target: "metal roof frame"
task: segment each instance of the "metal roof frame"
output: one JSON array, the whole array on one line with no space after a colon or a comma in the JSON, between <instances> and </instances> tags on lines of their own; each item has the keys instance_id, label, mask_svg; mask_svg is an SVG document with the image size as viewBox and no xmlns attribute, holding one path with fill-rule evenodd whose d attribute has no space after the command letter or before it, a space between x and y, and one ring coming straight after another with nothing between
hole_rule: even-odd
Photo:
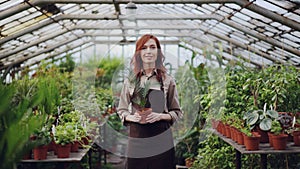
<instances>
[{"instance_id":1,"label":"metal roof frame","mask_svg":"<svg viewBox=\"0 0 300 169\"><path fill-rule=\"evenodd\" d=\"M279 2L275 0L267 0L263 3L258 0L142 0L133 2L144 9L155 10L159 10L163 13L156 14L155 12L145 15L139 15L135 16L134 26L128 24L128 17L121 12L130 0L31 0L26 0L12 5L9 1L3 2L0 6L0 54L0 70L10 69L44 53L48 53L58 47L64 45L72 45L75 39L79 39L84 43L123 43L120 41L111 40L107 41L99 41L92 38L95 37L103 36L112 37L119 37L126 42L134 42L126 39L135 38L145 30L160 30L166 33L159 36L164 37L178 37L178 44L180 40L187 43L195 41L189 44L201 50L197 43L209 43L200 37L200 35L208 35L217 42L219 40L225 43L224 51L234 57L243 59L256 66L262 66L262 64L239 55L235 50L239 51L242 50L251 52L259 57L266 59L274 63L291 63L296 66L300 66L300 22L298 19L300 16L299 4L293 1ZM52 14L40 8L45 5L58 5L62 8L66 6L67 11L58 11ZM107 10L111 9L115 10L104 13L97 13L97 9L103 9ZM48 35L49 28L57 27L56 32ZM116 21L117 25L99 26L97 26ZM80 14L76 14L76 8L87 12ZM269 9L263 6L266 3L274 7L274 9ZM129 29L136 32L136 35L127 33ZM102 33L110 30L122 33ZM54 42L60 45L48 45ZM5 23L9 23L10 27L6 27ZM1 5L5 7L1 10ZM89 4L94 6L89 8ZM229 58L223 57L227 61ZM59 56L59 52L55 55ZM48 27L48 30L43 30Z\"/></svg>"}]
</instances>

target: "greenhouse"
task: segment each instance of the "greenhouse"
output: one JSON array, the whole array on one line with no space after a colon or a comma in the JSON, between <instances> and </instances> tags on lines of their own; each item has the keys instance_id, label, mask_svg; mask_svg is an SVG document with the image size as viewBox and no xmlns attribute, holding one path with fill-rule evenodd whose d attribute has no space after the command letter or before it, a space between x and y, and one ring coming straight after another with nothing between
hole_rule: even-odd
<instances>
[{"instance_id":1,"label":"greenhouse","mask_svg":"<svg viewBox=\"0 0 300 169\"><path fill-rule=\"evenodd\" d=\"M1 0L0 5L0 95L0 152L0 169L54 168L115 169L151 168L229 169L234 168L241 169L300 169L300 0L294 0L47 0ZM166 130L145 136L142 131L148 126L153 127L157 124ZM157 140L161 135L167 135L170 144L162 143L167 140ZM143 112L146 107L152 110L147 115L137 114ZM147 83L152 80L156 82L147 90ZM140 146L146 148L137 153L132 153ZM250 146L250 139L256 139L256 145ZM133 131L140 131L142 135L132 136ZM132 81L131 73L135 73L136 81ZM134 97L141 97L138 105ZM156 161L163 161L166 155L166 159L163 165ZM284 143L277 147L280 142Z\"/></svg>"}]
</instances>

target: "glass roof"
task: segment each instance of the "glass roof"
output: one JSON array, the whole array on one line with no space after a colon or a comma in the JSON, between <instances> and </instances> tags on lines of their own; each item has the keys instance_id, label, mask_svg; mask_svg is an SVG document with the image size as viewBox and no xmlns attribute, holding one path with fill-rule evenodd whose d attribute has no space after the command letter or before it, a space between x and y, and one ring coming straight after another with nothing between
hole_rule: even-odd
<instances>
[{"instance_id":1,"label":"glass roof","mask_svg":"<svg viewBox=\"0 0 300 169\"><path fill-rule=\"evenodd\" d=\"M300 67L300 1L294 0L207 0L200 1L192 0L141 0L133 1L138 8L134 20L130 20L124 11L129 0L26 0L1 0L0 5L0 71L5 71L22 66L35 64L44 59L56 58L69 51L78 51L77 49L82 47L100 43L115 44L134 43L138 36L144 33L153 32L159 37L163 39L165 44L183 44L197 50L201 56L203 44L212 43L217 51L218 43L222 44L224 60L245 60L255 66L262 66L266 64L281 63L287 63Z\"/></svg>"}]
</instances>

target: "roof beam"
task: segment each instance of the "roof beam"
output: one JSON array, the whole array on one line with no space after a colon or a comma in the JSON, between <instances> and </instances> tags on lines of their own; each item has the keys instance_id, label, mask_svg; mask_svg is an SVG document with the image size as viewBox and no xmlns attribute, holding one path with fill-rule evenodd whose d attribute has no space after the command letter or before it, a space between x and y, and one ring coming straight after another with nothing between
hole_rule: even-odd
<instances>
[{"instance_id":1,"label":"roof beam","mask_svg":"<svg viewBox=\"0 0 300 169\"><path fill-rule=\"evenodd\" d=\"M294 29L299 31L300 29L300 23L278 14L267 9L259 6L255 4L251 3L247 0L200 0L202 1L196 0L163 0L165 1L159 0L137 0L139 1L134 1L134 3L139 4L164 4L189 3L198 4L221 3L235 3L244 8L247 8L257 13L267 17L284 25L286 25ZM68 3L85 4L89 3L96 4L113 4L127 3L131 1L129 0L83 0L85 1L79 0L32 0L29 2L33 5L38 5L56 3ZM21 3L21 4L0 12L0 19L5 19L5 18L15 14L22 11L30 8L31 6L30 5L25 3Z\"/></svg>"},{"instance_id":2,"label":"roof beam","mask_svg":"<svg viewBox=\"0 0 300 169\"><path fill-rule=\"evenodd\" d=\"M274 58L273 58L261 51L250 46L248 46L223 35L218 34L211 32L208 31L207 33L229 42L237 46L242 48L247 49L261 55L262 56L274 62L280 62ZM15 64L19 64L27 60L47 52L51 51L56 48L66 44L69 43L70 43L78 39L79 38L75 37L73 38L68 40L62 43L49 47L46 49L40 51L30 56L28 56L17 61L13 63L6 65L0 69L3 69L10 66ZM168 36L186 37L190 37L196 40L204 42L203 41L203 40L199 38L198 39L199 35L193 34L184 34L180 33L182 34L173 34ZM80 38L84 37L95 36L107 36L107 34L90 34L87 33L80 35ZM116 44L120 42L118 41L92 41L95 43L114 43ZM180 42L178 41L163 41L160 43L166 43L170 44L170 43L174 44L178 44ZM242 56L243 59L249 62L249 59ZM112 29L112 27L108 28L106 29ZM114 35L116 36L118 36L119 35ZM113 35L109 35L112 36L114 36ZM52 38L50 37L49 37L50 39ZM127 36L129 35L124 35Z\"/></svg>"},{"instance_id":3,"label":"roof beam","mask_svg":"<svg viewBox=\"0 0 300 169\"><path fill-rule=\"evenodd\" d=\"M43 50L37 52L29 56L27 56L23 57L18 60L6 65L3 65L1 68L0 66L0 70L11 67L11 69L14 65L18 65L25 61L40 55L44 53L50 52L55 49L72 42L78 40L78 38L82 38L87 36L86 34L82 34L77 37L73 37L63 42L58 43L52 46L50 46ZM93 42L102 43L108 44L107 43L117 44L121 42L116 40L111 40L97 41L89 40L84 42L87 43L91 41ZM163 45L165 43L170 44L174 44L174 43L178 44L180 42L176 40L162 40L160 41Z\"/></svg>"},{"instance_id":4,"label":"roof beam","mask_svg":"<svg viewBox=\"0 0 300 169\"><path fill-rule=\"evenodd\" d=\"M290 52L296 55L300 56L300 50L298 50L289 46L285 45L281 42L272 38L268 37L257 32L237 24L232 21L225 18L219 15L214 14L212 15L156 15L140 16L136 16L136 20L143 20L147 19L152 20L164 20L193 19L203 20L208 19L213 19L223 23L239 30L243 32L259 39L275 46L281 48ZM67 19L86 19L97 20L101 19L108 20L113 20L118 18L118 15L108 15L104 16L94 15L81 15L83 16L75 15L59 15L53 19L57 21ZM4 43L10 40L18 37L27 33L29 33L37 29L45 26L55 22L52 20L48 20L46 21L28 28L10 36L0 39L0 44ZM137 30L146 29L157 29L159 28L138 27L140 28L130 27L132 28L122 27L118 27L118 29L133 29ZM103 28L81 27L76 28L79 29L101 29ZM168 27L168 28L161 26L161 29L165 30L166 29L178 29L175 27ZM120 14L119 19L127 19L127 17ZM198 28L186 27L186 29L196 29ZM107 27L102 29L108 29ZM185 29L184 27L179 29ZM4 57L3 55L0 59ZM114 29L116 28L111 28Z\"/></svg>"}]
</instances>

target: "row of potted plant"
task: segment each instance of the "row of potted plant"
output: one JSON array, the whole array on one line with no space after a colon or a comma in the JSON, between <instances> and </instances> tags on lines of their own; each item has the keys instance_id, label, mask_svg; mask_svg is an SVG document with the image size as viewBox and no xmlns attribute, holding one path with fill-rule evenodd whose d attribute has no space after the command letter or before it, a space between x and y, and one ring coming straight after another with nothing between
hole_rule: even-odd
<instances>
[{"instance_id":1,"label":"row of potted plant","mask_svg":"<svg viewBox=\"0 0 300 169\"><path fill-rule=\"evenodd\" d=\"M41 130L36 130L31 137L31 140L37 145L33 150L33 158L36 160L42 160L47 158L47 151L54 151L58 158L68 158L71 152L78 152L79 147L86 148L91 140L93 136L91 133L96 133L96 126L95 122L91 122L86 118L84 114L78 111L72 111L72 112L65 114L60 115L55 123L57 125L53 125L53 123L47 123L43 126Z\"/></svg>"},{"instance_id":2,"label":"row of potted plant","mask_svg":"<svg viewBox=\"0 0 300 169\"><path fill-rule=\"evenodd\" d=\"M220 133L227 137L232 139L238 143L238 144L245 145L247 150L259 150L259 143L270 143L270 146L277 150L281 150L286 149L287 142L288 140L288 136L292 137L294 142L294 146L300 146L299 140L300 128L296 124L300 122L299 118L297 122L291 123L288 128L284 128L280 120L280 115L277 111L271 110L266 110L266 104L263 110L255 110L246 112L243 119L236 118L236 116L229 116L221 121L212 120L213 122L213 127ZM253 148L248 144L250 140L254 140L255 144ZM297 118L294 116L295 120Z\"/></svg>"}]
</instances>

